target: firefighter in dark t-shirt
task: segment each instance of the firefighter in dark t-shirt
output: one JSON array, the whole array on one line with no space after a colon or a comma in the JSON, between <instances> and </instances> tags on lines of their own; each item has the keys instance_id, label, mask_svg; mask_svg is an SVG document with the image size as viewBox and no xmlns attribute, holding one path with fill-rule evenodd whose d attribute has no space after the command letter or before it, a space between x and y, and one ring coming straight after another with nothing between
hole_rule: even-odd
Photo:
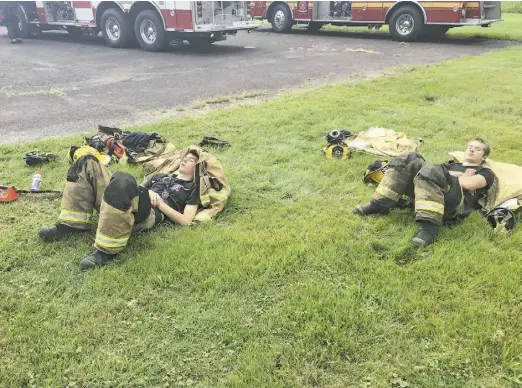
<instances>
[{"instance_id":1,"label":"firefighter in dark t-shirt","mask_svg":"<svg viewBox=\"0 0 522 388\"><path fill-rule=\"evenodd\" d=\"M162 214L162 221L167 215L172 222L176 222L175 216L168 216L171 209L180 214L184 214L185 209L188 204L192 210L196 210L200 202L197 186L192 179L188 180L185 176L180 176L172 174L158 174L142 185L149 190L151 204L156 210ZM192 158L197 162L197 157L189 154L189 159Z\"/></svg>"},{"instance_id":2,"label":"firefighter in dark t-shirt","mask_svg":"<svg viewBox=\"0 0 522 388\"><path fill-rule=\"evenodd\" d=\"M182 159L176 175L158 174L142 185L138 185L134 177L126 173L118 172L112 175L96 156L98 154L93 148L94 154L83 155L71 166L64 189L59 220L55 226L41 228L39 233L41 238L48 241L60 239L76 233L90 230L90 221L94 209L98 210L99 217L93 253L81 260L80 265L83 269L104 265L125 248L133 232L148 231L165 220L182 225L190 225L194 219L200 203L198 187L194 181L195 172L199 157L196 151L189 151Z\"/></svg>"},{"instance_id":3,"label":"firefighter in dark t-shirt","mask_svg":"<svg viewBox=\"0 0 522 388\"><path fill-rule=\"evenodd\" d=\"M415 200L415 219L419 225L419 231L412 241L413 245L420 248L431 244L435 239L442 224L456 223L468 216L472 211L479 208L479 200L483 197L494 182L495 176L491 169L481 166L490 153L490 147L484 140L476 138L469 142L463 163L446 163L438 165L426 163L425 159L418 153L410 153L398 156L390 161L387 171L372 197L369 203L356 206L353 212L362 216L374 214L388 214L391 209L397 207L400 199L404 194Z\"/></svg>"}]
</instances>

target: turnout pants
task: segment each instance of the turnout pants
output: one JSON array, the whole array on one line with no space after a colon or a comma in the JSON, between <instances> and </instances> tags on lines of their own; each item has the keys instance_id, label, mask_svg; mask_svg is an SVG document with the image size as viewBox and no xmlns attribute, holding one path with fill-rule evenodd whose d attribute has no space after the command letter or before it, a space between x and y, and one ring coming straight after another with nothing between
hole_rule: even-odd
<instances>
[{"instance_id":1,"label":"turnout pants","mask_svg":"<svg viewBox=\"0 0 522 388\"><path fill-rule=\"evenodd\" d=\"M397 203L403 194L415 200L416 221L427 221L440 226L446 222L454 222L464 215L464 196L457 178L450 175L445 165L436 165L427 163L419 153L409 153L393 158L389 164L389 168L371 199L382 203L392 201Z\"/></svg>"},{"instance_id":2,"label":"turnout pants","mask_svg":"<svg viewBox=\"0 0 522 388\"><path fill-rule=\"evenodd\" d=\"M94 247L99 250L109 254L116 254L122 251L127 244L132 233L150 229L162 220L163 216L151 207L148 190L138 185L134 177L126 173L117 173L112 176L107 168L95 159L85 157L74 163L68 174L68 180L65 186L61 205L60 222L73 228L85 230L90 229L90 220L95 209L99 212L99 217Z\"/></svg>"},{"instance_id":3,"label":"turnout pants","mask_svg":"<svg viewBox=\"0 0 522 388\"><path fill-rule=\"evenodd\" d=\"M3 13L5 20L5 26L6 24L9 39L14 39L21 38L21 34L18 23L17 8L18 6L15 4L6 4L3 8Z\"/></svg>"}]
</instances>

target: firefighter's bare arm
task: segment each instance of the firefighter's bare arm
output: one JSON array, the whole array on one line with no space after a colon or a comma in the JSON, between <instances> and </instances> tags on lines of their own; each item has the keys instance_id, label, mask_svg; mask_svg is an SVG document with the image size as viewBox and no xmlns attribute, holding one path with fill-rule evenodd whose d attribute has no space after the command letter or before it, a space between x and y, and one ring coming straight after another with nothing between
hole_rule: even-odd
<instances>
[{"instance_id":1,"label":"firefighter's bare arm","mask_svg":"<svg viewBox=\"0 0 522 388\"><path fill-rule=\"evenodd\" d=\"M189 225L193 221L198 209L198 205L186 205L183 214L173 209L164 202L158 194L154 192L149 190L149 194L151 206L156 207L171 220L176 223L182 225Z\"/></svg>"},{"instance_id":2,"label":"firefighter's bare arm","mask_svg":"<svg viewBox=\"0 0 522 388\"><path fill-rule=\"evenodd\" d=\"M459 182L459 183L463 189L470 190L475 190L483 188L487 186L487 182L485 177L481 175L467 176L469 175L464 174L458 178Z\"/></svg>"},{"instance_id":3,"label":"firefighter's bare arm","mask_svg":"<svg viewBox=\"0 0 522 388\"><path fill-rule=\"evenodd\" d=\"M178 212L170 207L165 202L161 201L158 205L157 208L171 220L176 223L182 225L189 225L193 221L195 216L197 212L198 206L196 205L186 205L184 209L183 213Z\"/></svg>"},{"instance_id":4,"label":"firefighter's bare arm","mask_svg":"<svg viewBox=\"0 0 522 388\"><path fill-rule=\"evenodd\" d=\"M449 173L451 176L458 177L463 176L464 174L463 172L453 171L449 171Z\"/></svg>"}]
</instances>

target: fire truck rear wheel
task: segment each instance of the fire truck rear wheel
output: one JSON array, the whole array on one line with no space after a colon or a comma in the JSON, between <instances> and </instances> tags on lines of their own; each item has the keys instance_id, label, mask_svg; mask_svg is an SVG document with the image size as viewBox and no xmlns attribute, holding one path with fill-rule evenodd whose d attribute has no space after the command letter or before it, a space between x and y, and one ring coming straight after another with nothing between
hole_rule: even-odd
<instances>
[{"instance_id":1,"label":"fire truck rear wheel","mask_svg":"<svg viewBox=\"0 0 522 388\"><path fill-rule=\"evenodd\" d=\"M421 37L424 31L424 19L419 7L408 5L401 7L392 14L389 24L389 30L394 40L403 41L414 41Z\"/></svg>"},{"instance_id":2,"label":"fire truck rear wheel","mask_svg":"<svg viewBox=\"0 0 522 388\"><path fill-rule=\"evenodd\" d=\"M271 22L273 31L278 32L287 32L291 29L293 24L292 19L292 15L288 6L281 4L277 4L274 9L272 15Z\"/></svg>"},{"instance_id":3,"label":"fire truck rear wheel","mask_svg":"<svg viewBox=\"0 0 522 388\"><path fill-rule=\"evenodd\" d=\"M27 18L26 16L27 12L23 6L23 5L19 4L16 12L16 16L17 16L19 21L18 24L18 29L19 27L21 37L25 39L32 37L32 25L31 25L27 22Z\"/></svg>"},{"instance_id":4,"label":"fire truck rear wheel","mask_svg":"<svg viewBox=\"0 0 522 388\"><path fill-rule=\"evenodd\" d=\"M165 32L162 20L156 12L151 10L145 10L140 12L136 18L134 25L134 29L137 41L143 49L150 51L160 51L164 49L165 45Z\"/></svg>"},{"instance_id":5,"label":"fire truck rear wheel","mask_svg":"<svg viewBox=\"0 0 522 388\"><path fill-rule=\"evenodd\" d=\"M130 40L130 29L123 13L119 9L110 8L103 13L101 19L101 28L102 34L106 42L110 47L117 48L125 48Z\"/></svg>"}]
</instances>

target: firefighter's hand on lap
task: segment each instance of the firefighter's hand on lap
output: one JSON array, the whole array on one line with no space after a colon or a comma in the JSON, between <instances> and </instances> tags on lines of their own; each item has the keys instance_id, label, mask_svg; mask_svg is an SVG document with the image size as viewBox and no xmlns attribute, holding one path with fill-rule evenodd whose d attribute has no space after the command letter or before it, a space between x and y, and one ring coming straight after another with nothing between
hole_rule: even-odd
<instances>
[{"instance_id":1,"label":"firefighter's hand on lap","mask_svg":"<svg viewBox=\"0 0 522 388\"><path fill-rule=\"evenodd\" d=\"M156 193L150 190L149 189L149 194L151 206L156 207L158 207L162 201L162 199L159 194Z\"/></svg>"}]
</instances>

